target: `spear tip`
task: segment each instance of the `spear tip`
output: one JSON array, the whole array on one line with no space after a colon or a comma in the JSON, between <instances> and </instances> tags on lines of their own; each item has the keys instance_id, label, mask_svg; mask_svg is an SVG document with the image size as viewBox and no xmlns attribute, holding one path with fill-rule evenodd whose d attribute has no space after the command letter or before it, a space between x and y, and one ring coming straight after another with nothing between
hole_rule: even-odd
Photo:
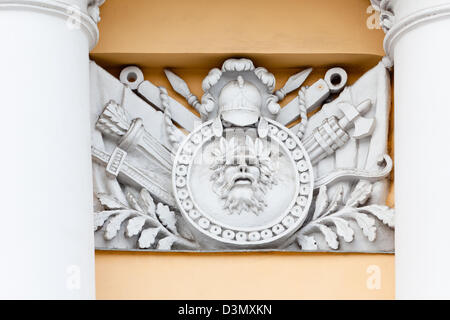
<instances>
[{"instance_id":1,"label":"spear tip","mask_svg":"<svg viewBox=\"0 0 450 320\"><path fill-rule=\"evenodd\" d=\"M288 79L285 84L281 89L276 91L275 93L279 100L280 100L284 99L286 95L295 90L299 88L303 83L312 71L314 69L310 68L307 68L295 74L288 78Z\"/></svg>"},{"instance_id":2,"label":"spear tip","mask_svg":"<svg viewBox=\"0 0 450 320\"><path fill-rule=\"evenodd\" d=\"M168 69L164 69L164 72L171 85L174 90L185 98L187 99L191 94L191 93L186 82L181 78L177 75Z\"/></svg>"}]
</instances>

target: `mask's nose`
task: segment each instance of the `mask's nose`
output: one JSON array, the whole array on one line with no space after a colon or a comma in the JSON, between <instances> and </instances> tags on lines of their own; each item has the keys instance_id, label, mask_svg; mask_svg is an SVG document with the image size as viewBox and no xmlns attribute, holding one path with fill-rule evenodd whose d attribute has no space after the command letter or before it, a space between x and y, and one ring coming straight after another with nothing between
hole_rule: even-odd
<instances>
[{"instance_id":1,"label":"mask's nose","mask_svg":"<svg viewBox=\"0 0 450 320\"><path fill-rule=\"evenodd\" d=\"M239 168L239 172L242 173L248 173L248 169L247 165L240 165Z\"/></svg>"}]
</instances>

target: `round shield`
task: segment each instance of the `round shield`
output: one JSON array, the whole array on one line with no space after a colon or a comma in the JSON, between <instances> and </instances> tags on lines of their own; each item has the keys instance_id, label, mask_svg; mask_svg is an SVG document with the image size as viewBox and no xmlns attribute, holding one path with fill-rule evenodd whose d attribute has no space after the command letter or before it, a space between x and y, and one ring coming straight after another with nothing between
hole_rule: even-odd
<instances>
[{"instance_id":1,"label":"round shield","mask_svg":"<svg viewBox=\"0 0 450 320\"><path fill-rule=\"evenodd\" d=\"M184 141L178 150L173 166L173 192L180 210L199 242L210 248L236 247L241 248L270 248L272 244L280 245L299 229L305 220L312 200L314 183L312 166L303 145L291 131L277 122L267 119L269 123L269 132L266 138L262 139L258 137L256 129L248 128L226 128L223 137L217 138L212 131L212 121L206 122L194 130Z\"/></svg>"}]
</instances>

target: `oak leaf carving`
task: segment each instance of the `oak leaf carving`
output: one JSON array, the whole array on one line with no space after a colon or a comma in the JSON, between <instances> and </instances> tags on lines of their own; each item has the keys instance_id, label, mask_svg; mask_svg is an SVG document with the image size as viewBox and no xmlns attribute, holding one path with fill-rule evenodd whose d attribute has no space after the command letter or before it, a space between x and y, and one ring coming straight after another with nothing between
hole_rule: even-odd
<instances>
[{"instance_id":1,"label":"oak leaf carving","mask_svg":"<svg viewBox=\"0 0 450 320\"><path fill-rule=\"evenodd\" d=\"M373 189L370 182L361 180L353 189L347 201L343 205L343 196L344 190L341 184L329 202L326 187L321 187L316 200L316 208L312 216L312 220L302 227L297 234L297 244L304 250L318 250L318 246L313 234L319 232L324 236L327 246L334 250L339 248L340 241L344 241L348 243L353 242L355 233L354 229L356 225L368 240L372 242L376 240L377 231L376 226L376 219L391 228L394 228L394 209L384 205L371 204L364 206L370 197ZM352 219L356 224L349 224Z\"/></svg>"},{"instance_id":2,"label":"oak leaf carving","mask_svg":"<svg viewBox=\"0 0 450 320\"><path fill-rule=\"evenodd\" d=\"M149 228L142 231L140 236L138 242L139 247L143 249L148 248L149 248L155 243L156 237L158 234L160 230L159 228Z\"/></svg>"}]
</instances>

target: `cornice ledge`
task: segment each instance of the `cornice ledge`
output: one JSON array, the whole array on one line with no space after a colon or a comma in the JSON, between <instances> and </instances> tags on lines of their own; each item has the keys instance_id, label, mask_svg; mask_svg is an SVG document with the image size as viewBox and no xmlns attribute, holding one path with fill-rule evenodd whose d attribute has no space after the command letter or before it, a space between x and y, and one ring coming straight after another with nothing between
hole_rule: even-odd
<instances>
[{"instance_id":1,"label":"cornice ledge","mask_svg":"<svg viewBox=\"0 0 450 320\"><path fill-rule=\"evenodd\" d=\"M72 5L65 2L54 0L0 0L0 10L33 10L55 15L78 24L86 33L88 35L90 50L94 48L98 41L99 37L99 32L95 18L85 12L86 8L81 8L75 5ZM88 4L98 7L105 1L103 0L99 0L95 1L90 1Z\"/></svg>"},{"instance_id":2,"label":"cornice ledge","mask_svg":"<svg viewBox=\"0 0 450 320\"><path fill-rule=\"evenodd\" d=\"M416 11L403 18L395 23L388 31L385 37L384 42L384 49L387 55L393 60L393 47L398 38L406 32L411 30L420 25L434 21L443 18L450 17L450 4L443 4Z\"/></svg>"}]
</instances>

